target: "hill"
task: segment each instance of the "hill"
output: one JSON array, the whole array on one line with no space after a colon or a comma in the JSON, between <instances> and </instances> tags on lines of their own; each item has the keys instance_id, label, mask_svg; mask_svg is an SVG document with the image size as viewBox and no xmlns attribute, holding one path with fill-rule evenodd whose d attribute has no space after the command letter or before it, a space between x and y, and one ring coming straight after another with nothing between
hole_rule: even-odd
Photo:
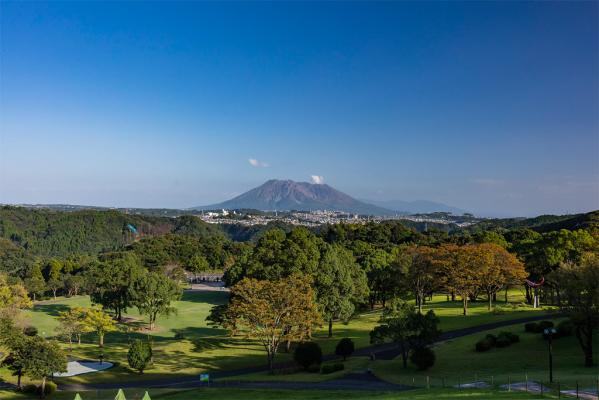
<instances>
[{"instance_id":1,"label":"hill","mask_svg":"<svg viewBox=\"0 0 599 400\"><path fill-rule=\"evenodd\" d=\"M262 185L225 202L212 205L194 207L195 210L224 209L286 210L296 210L300 211L321 210L339 211L367 215L393 215L397 213L388 209L360 201L326 184L313 184L305 182L297 182L290 180L269 180Z\"/></svg>"}]
</instances>

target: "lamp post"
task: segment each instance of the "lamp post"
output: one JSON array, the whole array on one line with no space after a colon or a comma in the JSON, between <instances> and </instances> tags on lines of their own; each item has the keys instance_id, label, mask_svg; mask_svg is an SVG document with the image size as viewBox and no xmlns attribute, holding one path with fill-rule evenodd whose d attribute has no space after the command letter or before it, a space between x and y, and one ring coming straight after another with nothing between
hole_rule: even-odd
<instances>
[{"instance_id":1,"label":"lamp post","mask_svg":"<svg viewBox=\"0 0 599 400\"><path fill-rule=\"evenodd\" d=\"M544 330L544 334L547 338L548 339L549 359L549 377L550 383L553 383L553 370L552 349L552 339L553 335L557 332L555 328L547 328L545 329Z\"/></svg>"}]
</instances>

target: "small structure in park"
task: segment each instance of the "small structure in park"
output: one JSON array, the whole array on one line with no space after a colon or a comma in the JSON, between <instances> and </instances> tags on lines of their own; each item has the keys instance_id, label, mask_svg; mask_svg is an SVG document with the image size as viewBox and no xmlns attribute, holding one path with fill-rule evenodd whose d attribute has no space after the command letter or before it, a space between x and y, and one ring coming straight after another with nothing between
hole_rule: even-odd
<instances>
[{"instance_id":1,"label":"small structure in park","mask_svg":"<svg viewBox=\"0 0 599 400\"><path fill-rule=\"evenodd\" d=\"M532 281L528 279L525 280L527 285L532 288L533 288L533 308L538 308L540 304L539 303L539 295L538 288L542 286L544 283L544 277L542 277L540 281L536 282Z\"/></svg>"}]
</instances>

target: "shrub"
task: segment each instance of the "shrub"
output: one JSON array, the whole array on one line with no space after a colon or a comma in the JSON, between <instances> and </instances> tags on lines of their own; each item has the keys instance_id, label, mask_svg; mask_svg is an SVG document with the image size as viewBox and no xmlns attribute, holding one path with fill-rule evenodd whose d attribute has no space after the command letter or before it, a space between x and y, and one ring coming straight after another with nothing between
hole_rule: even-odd
<instances>
[{"instance_id":1,"label":"shrub","mask_svg":"<svg viewBox=\"0 0 599 400\"><path fill-rule=\"evenodd\" d=\"M556 337L562 337L571 336L573 332L573 325L571 321L569 320L564 320L558 324L556 329L557 331Z\"/></svg>"},{"instance_id":2,"label":"shrub","mask_svg":"<svg viewBox=\"0 0 599 400\"><path fill-rule=\"evenodd\" d=\"M33 384L28 384L24 386L23 385L22 391L25 393L31 394L35 394L38 392L38 388L37 385Z\"/></svg>"},{"instance_id":3,"label":"shrub","mask_svg":"<svg viewBox=\"0 0 599 400\"><path fill-rule=\"evenodd\" d=\"M152 350L151 346L149 342L137 339L132 342L129 348L127 357L128 361L130 367L136 370L141 374L146 369L152 358Z\"/></svg>"},{"instance_id":4,"label":"shrub","mask_svg":"<svg viewBox=\"0 0 599 400\"><path fill-rule=\"evenodd\" d=\"M57 386L54 382L50 381L47 381L45 384L44 391L44 395L50 395L56 391L57 390ZM39 393L41 390L41 385L38 390Z\"/></svg>"},{"instance_id":5,"label":"shrub","mask_svg":"<svg viewBox=\"0 0 599 400\"><path fill-rule=\"evenodd\" d=\"M478 352L484 352L490 350L493 346L493 344L489 339L485 338L478 341L475 345L475 350Z\"/></svg>"},{"instance_id":6,"label":"shrub","mask_svg":"<svg viewBox=\"0 0 599 400\"><path fill-rule=\"evenodd\" d=\"M485 339L489 341L491 344L491 346L494 346L496 342L497 338L495 335L491 334L487 334L485 337Z\"/></svg>"},{"instance_id":7,"label":"shrub","mask_svg":"<svg viewBox=\"0 0 599 400\"><path fill-rule=\"evenodd\" d=\"M538 333L542 333L545 329L552 328L554 327L554 323L551 321L544 320L544 321L539 322L539 329Z\"/></svg>"},{"instance_id":8,"label":"shrub","mask_svg":"<svg viewBox=\"0 0 599 400\"><path fill-rule=\"evenodd\" d=\"M320 365L316 364L313 364L304 369L307 372L312 373L316 373L320 372Z\"/></svg>"},{"instance_id":9,"label":"shrub","mask_svg":"<svg viewBox=\"0 0 599 400\"><path fill-rule=\"evenodd\" d=\"M319 366L322 362L322 351L320 347L317 343L313 342L304 342L297 345L294 354L294 360L305 369L307 370L309 366L313 365L315 364Z\"/></svg>"},{"instance_id":10,"label":"shrub","mask_svg":"<svg viewBox=\"0 0 599 400\"><path fill-rule=\"evenodd\" d=\"M32 326L28 326L23 329L23 333L27 336L28 336L32 337L37 335L38 333L38 329Z\"/></svg>"},{"instance_id":11,"label":"shrub","mask_svg":"<svg viewBox=\"0 0 599 400\"><path fill-rule=\"evenodd\" d=\"M355 349L354 342L349 338L342 338L338 343L336 347L335 354L339 356L342 356L345 361L347 357L349 357L353 353Z\"/></svg>"},{"instance_id":12,"label":"shrub","mask_svg":"<svg viewBox=\"0 0 599 400\"><path fill-rule=\"evenodd\" d=\"M519 341L519 337L516 335L510 332L500 332L497 337L495 344L496 347L501 348L506 347L518 341Z\"/></svg>"},{"instance_id":13,"label":"shrub","mask_svg":"<svg viewBox=\"0 0 599 400\"><path fill-rule=\"evenodd\" d=\"M340 363L334 363L336 364L323 365L321 369L321 373L324 374L328 374L339 371L344 370L344 364Z\"/></svg>"},{"instance_id":14,"label":"shrub","mask_svg":"<svg viewBox=\"0 0 599 400\"><path fill-rule=\"evenodd\" d=\"M435 354L433 350L427 347L420 347L412 350L410 357L410 361L416 366L418 370L424 370L428 369L434 365L435 361Z\"/></svg>"},{"instance_id":15,"label":"shrub","mask_svg":"<svg viewBox=\"0 0 599 400\"><path fill-rule=\"evenodd\" d=\"M524 326L526 332L533 333L538 333L540 332L539 328L539 324L533 322L531 323L526 323Z\"/></svg>"}]
</instances>

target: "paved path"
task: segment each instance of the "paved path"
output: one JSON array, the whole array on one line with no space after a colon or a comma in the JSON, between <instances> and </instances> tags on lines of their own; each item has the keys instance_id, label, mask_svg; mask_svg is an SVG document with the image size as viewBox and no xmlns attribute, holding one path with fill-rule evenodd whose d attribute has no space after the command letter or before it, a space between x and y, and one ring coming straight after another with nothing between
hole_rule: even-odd
<instances>
[{"instance_id":1,"label":"paved path","mask_svg":"<svg viewBox=\"0 0 599 400\"><path fill-rule=\"evenodd\" d=\"M215 382L209 383L210 387L264 388L281 389L323 389L346 390L383 390L387 391L394 390L406 390L411 387L401 385L397 385L383 381L371 374L365 373L354 374L350 373L340 378L319 383L309 382ZM131 388L157 388L170 387L185 388L207 386L208 384L200 382L198 375L153 380L88 384L59 384L59 390L80 391L102 389ZM437 342L440 342L492 329L534 321L555 318L561 314L544 314L537 316L527 317L484 324L473 327L455 330L442 333ZM396 346L392 343L370 346L356 350L353 356L367 356L374 354L376 359L388 360L396 358L400 353ZM266 366L262 365L226 371L220 371L210 372L211 379L219 379L266 371ZM292 363L279 363L274 368L284 368L293 365ZM336 355L328 355L323 357L324 361L336 359Z\"/></svg>"}]
</instances>

